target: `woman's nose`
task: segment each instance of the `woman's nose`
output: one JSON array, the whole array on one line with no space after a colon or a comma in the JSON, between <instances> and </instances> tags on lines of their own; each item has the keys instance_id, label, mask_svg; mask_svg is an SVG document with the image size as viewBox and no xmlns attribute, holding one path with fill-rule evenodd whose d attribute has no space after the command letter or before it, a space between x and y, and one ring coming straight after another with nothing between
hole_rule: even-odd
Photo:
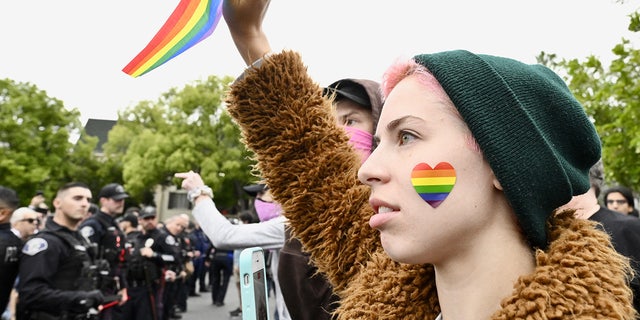
<instances>
[{"instance_id":1,"label":"woman's nose","mask_svg":"<svg viewBox=\"0 0 640 320\"><path fill-rule=\"evenodd\" d=\"M358 172L358 178L362 183L370 186L374 184L388 180L388 174L384 167L382 166L380 160L381 152L375 152L380 150L376 149L367 159L360 168Z\"/></svg>"}]
</instances>

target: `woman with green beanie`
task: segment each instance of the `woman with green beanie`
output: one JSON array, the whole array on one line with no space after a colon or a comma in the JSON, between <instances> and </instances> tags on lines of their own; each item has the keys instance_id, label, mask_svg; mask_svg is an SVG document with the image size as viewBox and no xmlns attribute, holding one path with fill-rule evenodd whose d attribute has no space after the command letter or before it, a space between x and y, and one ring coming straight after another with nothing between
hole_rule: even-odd
<instances>
[{"instance_id":1,"label":"woman with green beanie","mask_svg":"<svg viewBox=\"0 0 640 320\"><path fill-rule=\"evenodd\" d=\"M588 170L600 157L600 142L593 125L561 79L547 68L500 57L477 54L462 50L421 55L390 67L383 80L384 106L375 132L377 147L358 171L360 159L333 118L330 101L322 96L322 90L308 75L299 55L293 52L272 53L260 27L270 1L225 1L224 16L241 55L252 64L233 84L227 100L228 110L242 129L244 142L255 154L259 170L286 214L293 234L298 237L320 271L328 277L341 301L335 313L338 319L635 319L628 282L630 271L629 262L613 250L608 236L592 222L573 218L573 211L555 212L556 208L589 189Z\"/></svg>"}]
</instances>

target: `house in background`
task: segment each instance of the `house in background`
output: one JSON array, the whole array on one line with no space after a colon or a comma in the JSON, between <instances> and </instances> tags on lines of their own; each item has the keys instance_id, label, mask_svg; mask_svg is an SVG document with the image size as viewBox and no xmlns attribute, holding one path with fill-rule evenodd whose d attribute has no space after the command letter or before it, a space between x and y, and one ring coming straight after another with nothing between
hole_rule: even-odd
<instances>
[{"instance_id":1,"label":"house in background","mask_svg":"<svg viewBox=\"0 0 640 320\"><path fill-rule=\"evenodd\" d=\"M98 138L98 143L94 152L95 155L101 158L104 156L103 146L108 140L108 133L118 121L113 120L95 119L90 118L85 125L84 129L86 134Z\"/></svg>"},{"instance_id":2,"label":"house in background","mask_svg":"<svg viewBox=\"0 0 640 320\"><path fill-rule=\"evenodd\" d=\"M191 203L187 200L186 191L178 189L174 186L167 186L157 185L154 189L153 199L157 208L159 219L162 220L170 216L177 214L186 213L190 215L191 209ZM114 120L96 119L89 118L84 128L86 134L98 138L98 142L94 154L99 158L104 158L104 153L103 146L108 140L108 133L115 125L118 122Z\"/></svg>"}]
</instances>

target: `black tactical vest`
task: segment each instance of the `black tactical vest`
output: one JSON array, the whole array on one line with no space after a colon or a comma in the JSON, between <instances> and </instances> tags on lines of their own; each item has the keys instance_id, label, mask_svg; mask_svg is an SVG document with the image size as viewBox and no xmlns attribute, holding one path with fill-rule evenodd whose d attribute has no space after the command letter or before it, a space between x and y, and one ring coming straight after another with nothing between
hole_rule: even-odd
<instances>
[{"instance_id":1,"label":"black tactical vest","mask_svg":"<svg viewBox=\"0 0 640 320\"><path fill-rule=\"evenodd\" d=\"M95 289L96 271L96 267L92 264L92 260L87 250L90 245L74 237L70 234L65 232L59 231L44 230L40 232L54 235L63 241L68 247L71 253L69 257L61 262L56 273L53 277L53 287L63 290L74 290L89 291Z\"/></svg>"}]
</instances>

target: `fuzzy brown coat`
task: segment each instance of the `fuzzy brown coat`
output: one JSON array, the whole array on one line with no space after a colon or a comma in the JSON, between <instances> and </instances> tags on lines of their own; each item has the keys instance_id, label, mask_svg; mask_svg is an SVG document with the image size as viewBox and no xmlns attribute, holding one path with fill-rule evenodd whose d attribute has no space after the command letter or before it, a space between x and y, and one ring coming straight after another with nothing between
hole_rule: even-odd
<instances>
[{"instance_id":1,"label":"fuzzy brown coat","mask_svg":"<svg viewBox=\"0 0 640 320\"><path fill-rule=\"evenodd\" d=\"M241 127L245 144L254 151L258 164L256 169L269 185L275 198L281 203L296 237L300 239L320 271L326 273L341 301L335 315L340 319L434 319L440 311L432 265L405 265L393 261L383 252L377 231L368 226L368 221L373 212L368 203L369 189L357 180L358 157L349 145L346 133L335 124L331 111L331 102L322 97L322 89L308 75L300 57L296 52L285 51L265 58L260 66L247 69L244 75L233 84L227 100L229 112ZM537 266L534 273L522 276L514 285L513 295L504 298L493 319L633 319L635 314L626 280L630 271L628 262L614 251L607 235L595 229L592 222L574 219L570 213L563 213L550 222L550 245L547 251L535 251Z\"/></svg>"}]
</instances>

